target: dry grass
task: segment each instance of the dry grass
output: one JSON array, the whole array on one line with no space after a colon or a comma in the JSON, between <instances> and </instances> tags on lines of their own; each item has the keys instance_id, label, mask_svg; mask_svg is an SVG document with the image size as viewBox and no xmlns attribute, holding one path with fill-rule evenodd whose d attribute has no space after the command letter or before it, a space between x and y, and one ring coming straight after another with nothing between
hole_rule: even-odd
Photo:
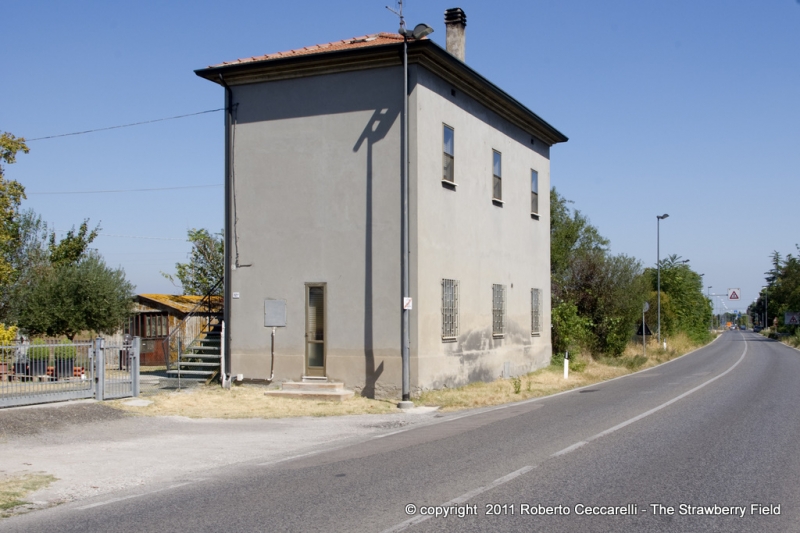
<instances>
[{"instance_id":1,"label":"dry grass","mask_svg":"<svg viewBox=\"0 0 800 533\"><path fill-rule=\"evenodd\" d=\"M4 518L13 515L20 507L31 503L23 500L27 495L44 487L57 480L54 476L42 473L33 473L24 475L0 479L0 518Z\"/></svg>"},{"instance_id":2,"label":"dry grass","mask_svg":"<svg viewBox=\"0 0 800 533\"><path fill-rule=\"evenodd\" d=\"M118 400L108 403L115 407L127 411L148 416L183 416L191 418L278 418L307 416L316 417L355 414L382 414L396 412L396 402L375 400L360 397L356 397L340 402L269 397L264 395L266 388L255 385L245 385L235 386L230 390L222 389L218 384L162 393L146 397L154 403L145 407L137 407L125 405L126 400Z\"/></svg>"},{"instance_id":3,"label":"dry grass","mask_svg":"<svg viewBox=\"0 0 800 533\"><path fill-rule=\"evenodd\" d=\"M563 365L552 365L518 378L501 379L488 383L474 383L458 388L424 392L416 401L419 404L440 406L442 411L450 411L503 404L544 396L600 382L657 365L700 347L683 335L668 340L667 350L658 347L656 342L648 343L647 358L642 357L642 346L631 343L620 357L596 360L586 355L579 356L571 361L571 368L583 368L576 372L571 370L567 380L563 380Z\"/></svg>"},{"instance_id":4,"label":"dry grass","mask_svg":"<svg viewBox=\"0 0 800 533\"><path fill-rule=\"evenodd\" d=\"M631 343L620 357L596 360L585 354L571 360L571 370L568 380L563 380L563 365L553 365L517 378L501 379L488 383L479 382L456 388L425 392L413 400L417 405L438 406L444 411L450 411L504 404L547 395L596 383L660 364L699 347L683 335L668 340L667 351L653 342L648 343L647 358L642 357L642 346ZM145 408L125 405L126 400L117 400L108 404L123 410L148 416L184 416L192 418L278 418L308 416L314 417L356 414L384 414L397 412L395 400L385 401L356 397L340 403L322 401L266 397L263 387L255 385L234 386L231 390L223 390L217 384L164 393L146 397L154 402Z\"/></svg>"}]
</instances>

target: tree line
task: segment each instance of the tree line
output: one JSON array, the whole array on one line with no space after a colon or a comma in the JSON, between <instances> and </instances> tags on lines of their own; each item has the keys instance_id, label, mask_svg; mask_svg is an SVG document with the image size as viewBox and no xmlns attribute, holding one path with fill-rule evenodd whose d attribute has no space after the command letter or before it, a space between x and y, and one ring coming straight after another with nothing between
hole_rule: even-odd
<instances>
[{"instance_id":1,"label":"tree line","mask_svg":"<svg viewBox=\"0 0 800 533\"><path fill-rule=\"evenodd\" d=\"M800 256L796 257L790 254L783 257L776 250L771 257L771 268L765 274L766 285L762 288L756 301L749 306L747 312L753 323L761 326L775 328L775 332L792 333L797 332L797 325L785 323L785 313L800 313ZM795 246L800 254L800 246Z\"/></svg>"},{"instance_id":2,"label":"tree line","mask_svg":"<svg viewBox=\"0 0 800 533\"><path fill-rule=\"evenodd\" d=\"M655 334L657 319L658 280L656 267L645 268L638 259L622 254L611 254L609 243L580 211L571 207L572 203L552 188L550 192L552 324L553 353L584 351L599 356L620 356L641 323L645 301L650 305L645 316L646 323ZM691 269L679 256L673 255L660 261L661 279L661 337L684 333L697 343L708 339L712 308L710 302L703 293L702 277Z\"/></svg>"}]
</instances>

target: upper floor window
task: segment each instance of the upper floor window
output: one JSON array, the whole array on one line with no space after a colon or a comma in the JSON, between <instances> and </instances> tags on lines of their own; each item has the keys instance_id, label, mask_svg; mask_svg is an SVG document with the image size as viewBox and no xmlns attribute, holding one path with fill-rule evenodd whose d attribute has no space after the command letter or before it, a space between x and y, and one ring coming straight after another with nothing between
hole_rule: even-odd
<instances>
[{"instance_id":1,"label":"upper floor window","mask_svg":"<svg viewBox=\"0 0 800 533\"><path fill-rule=\"evenodd\" d=\"M531 214L537 215L539 214L538 203L538 172L534 170L531 170Z\"/></svg>"},{"instance_id":2,"label":"upper floor window","mask_svg":"<svg viewBox=\"0 0 800 533\"><path fill-rule=\"evenodd\" d=\"M493 151L493 165L492 163L493 181L492 198L495 200L502 201L502 164L501 153L497 151Z\"/></svg>"},{"instance_id":3,"label":"upper floor window","mask_svg":"<svg viewBox=\"0 0 800 533\"><path fill-rule=\"evenodd\" d=\"M446 125L443 125L443 181L454 183L454 129Z\"/></svg>"}]
</instances>

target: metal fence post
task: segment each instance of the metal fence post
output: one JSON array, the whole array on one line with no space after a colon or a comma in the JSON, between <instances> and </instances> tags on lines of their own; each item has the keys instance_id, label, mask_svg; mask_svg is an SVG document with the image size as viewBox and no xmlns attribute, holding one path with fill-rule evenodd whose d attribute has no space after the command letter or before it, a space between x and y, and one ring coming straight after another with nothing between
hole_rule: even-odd
<instances>
[{"instance_id":1,"label":"metal fence post","mask_svg":"<svg viewBox=\"0 0 800 533\"><path fill-rule=\"evenodd\" d=\"M104 346L104 340L101 336L94 341L95 367L96 399L101 401L105 399L105 369Z\"/></svg>"},{"instance_id":2,"label":"metal fence post","mask_svg":"<svg viewBox=\"0 0 800 533\"><path fill-rule=\"evenodd\" d=\"M131 374L132 384L132 397L138 397L140 392L140 351L141 337L133 337L129 362L129 370Z\"/></svg>"}]
</instances>

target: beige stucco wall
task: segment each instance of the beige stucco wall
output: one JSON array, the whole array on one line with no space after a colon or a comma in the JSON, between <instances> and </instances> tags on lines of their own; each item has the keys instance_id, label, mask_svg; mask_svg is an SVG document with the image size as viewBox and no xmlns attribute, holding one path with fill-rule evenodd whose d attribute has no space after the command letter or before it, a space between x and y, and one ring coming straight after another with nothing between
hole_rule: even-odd
<instances>
[{"instance_id":1,"label":"beige stucco wall","mask_svg":"<svg viewBox=\"0 0 800 533\"><path fill-rule=\"evenodd\" d=\"M231 291L240 295L231 300L230 321L231 372L252 380L269 377L270 329L264 327L264 298L287 300L287 327L276 330L275 380L298 380L304 372L305 282L327 283L327 377L371 394L384 383L400 383L400 275L399 270L400 240L400 144L402 101L402 68L385 68L233 87L233 99L238 105L236 112L234 171L236 222L231 205L229 224L236 226L237 242L229 251L234 263L237 246L239 267L230 274Z\"/></svg>"},{"instance_id":2,"label":"beige stucco wall","mask_svg":"<svg viewBox=\"0 0 800 533\"><path fill-rule=\"evenodd\" d=\"M512 374L517 375L548 364L551 356L550 327L549 230L549 148L501 118L459 91L452 94L453 87L425 69L414 69L418 82L415 93L415 121L410 129L415 139L417 157L412 162L417 210L414 217L417 239L415 321L417 326L416 387L437 388L500 377L507 362ZM443 278L459 280L460 326L457 342L443 342L441 335L441 282ZM441 184L443 159L442 146L443 123L454 129L455 189ZM506 331L502 339L492 336L492 284L506 285ZM492 201L492 150L502 153L502 207ZM540 336L531 336L531 288L542 289L542 327ZM539 172L539 219L530 216L530 173L532 169Z\"/></svg>"},{"instance_id":3,"label":"beige stucco wall","mask_svg":"<svg viewBox=\"0 0 800 533\"><path fill-rule=\"evenodd\" d=\"M401 384L400 343L400 190L402 114L402 70L398 66L232 87L236 118L232 167L236 194L228 206L228 228L236 228L227 253L238 266L229 272L230 291L239 295L231 300L229 324L231 372L252 380L270 377L270 329L264 327L264 299L279 299L287 301L287 327L276 330L275 382L300 379L305 369L305 283L326 283L327 377L368 396L399 396ZM453 98L450 86L425 69L411 65L410 133L411 293L415 303L411 316L411 391L497 378L507 362L514 375L548 364L550 356L549 219L549 148L458 91ZM441 341L441 278L460 280L460 332L456 342ZM441 185L443 122L455 129L455 192ZM491 337L493 283L507 285L506 335L501 339ZM503 207L491 203L492 149L503 153ZM542 333L536 338L530 334L530 288L542 288ZM540 218L530 216L530 169L539 171Z\"/></svg>"}]
</instances>

